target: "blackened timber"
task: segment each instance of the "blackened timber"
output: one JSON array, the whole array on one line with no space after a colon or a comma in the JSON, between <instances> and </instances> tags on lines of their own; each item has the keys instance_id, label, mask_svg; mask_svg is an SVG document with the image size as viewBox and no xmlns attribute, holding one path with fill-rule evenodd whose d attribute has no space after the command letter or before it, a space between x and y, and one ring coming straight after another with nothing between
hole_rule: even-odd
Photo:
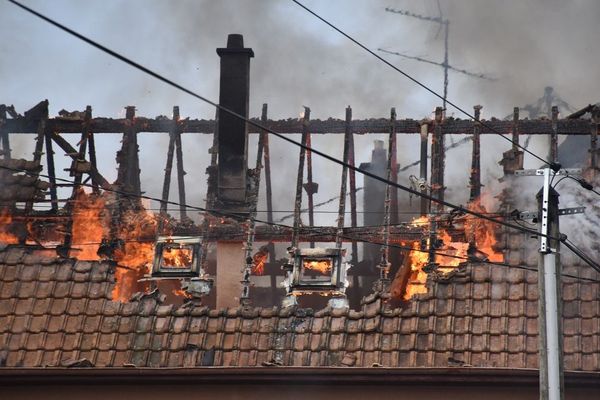
<instances>
[{"instance_id":1,"label":"blackened timber","mask_svg":"<svg viewBox=\"0 0 600 400\"><path fill-rule=\"evenodd\" d=\"M99 188L102 184L97 179L99 175L97 167L95 144L94 133L90 130L88 137L88 153L91 166L90 169L90 177L92 182L93 190L94 194L99 194Z\"/></svg>"},{"instance_id":2,"label":"blackened timber","mask_svg":"<svg viewBox=\"0 0 600 400\"><path fill-rule=\"evenodd\" d=\"M175 134L175 142L176 162L177 170L178 188L179 198L180 218L182 222L187 219L185 179L186 171L184 171L183 158L182 143L181 134L178 122L177 127ZM177 108L177 120L179 123L179 111Z\"/></svg>"},{"instance_id":3,"label":"blackened timber","mask_svg":"<svg viewBox=\"0 0 600 400\"><path fill-rule=\"evenodd\" d=\"M74 183L69 201L66 203L65 208L67 210L68 218L65 227L65 233L62 248L58 248L59 255L65 257L69 257L69 253L72 245L73 225L73 211L81 186L83 173L81 167L85 161L88 139L90 132L90 123L92 116L92 107L87 105L85 113L84 120L82 124L82 132L78 150L77 159L72 161L70 175L74 177Z\"/></svg>"},{"instance_id":4,"label":"blackened timber","mask_svg":"<svg viewBox=\"0 0 600 400\"><path fill-rule=\"evenodd\" d=\"M246 190L247 168L248 126L245 121L228 113L221 113L218 126L218 146L219 150L218 173L218 197L221 202L245 203L247 195ZM229 34L226 48L217 48L217 53L220 57L220 80L219 105L245 117L248 117L249 102L250 70L250 59L254 54L251 48L244 48L243 36L238 34Z\"/></svg>"},{"instance_id":5,"label":"blackened timber","mask_svg":"<svg viewBox=\"0 0 600 400\"><path fill-rule=\"evenodd\" d=\"M54 160L54 154L51 137L52 133L46 129L45 134L46 162L47 172L50 184L50 188L51 210L55 213L58 209L58 200L56 186L56 178Z\"/></svg>"},{"instance_id":6,"label":"blackened timber","mask_svg":"<svg viewBox=\"0 0 600 400\"><path fill-rule=\"evenodd\" d=\"M71 167L70 176L74 176L74 186L72 194L73 199L82 181L83 172L82 169L85 169L85 159L90 131L90 123L92 116L92 107L87 105L85 113L84 120L82 124L82 130L78 150L77 160L73 160Z\"/></svg>"},{"instance_id":7,"label":"blackened timber","mask_svg":"<svg viewBox=\"0 0 600 400\"><path fill-rule=\"evenodd\" d=\"M29 111L24 114L31 115L31 119L36 119L37 127L37 133L35 149L33 154L34 158L34 163L39 165L43 154L43 147L46 129L47 129L48 111L48 101L46 100L41 102ZM28 201L25 208L27 213L31 212L33 208L33 201Z\"/></svg>"},{"instance_id":8,"label":"blackened timber","mask_svg":"<svg viewBox=\"0 0 600 400\"><path fill-rule=\"evenodd\" d=\"M312 157L312 153L310 149L312 145L311 139L310 128L310 119L307 119L305 124L303 128L306 132L306 145L309 149L306 150L306 159L307 181L303 186L307 194L308 204L308 210L309 226L314 226L314 195L318 190L318 185L313 180ZM314 242L311 242L309 247L314 248ZM306 114L304 118L307 118Z\"/></svg>"},{"instance_id":9,"label":"blackened timber","mask_svg":"<svg viewBox=\"0 0 600 400\"><path fill-rule=\"evenodd\" d=\"M552 106L551 113L552 125L552 129L550 137L550 162L558 162L558 135L557 131L558 111L558 106Z\"/></svg>"},{"instance_id":10,"label":"blackened timber","mask_svg":"<svg viewBox=\"0 0 600 400\"><path fill-rule=\"evenodd\" d=\"M445 162L444 147L444 138L442 134L442 126L443 110L441 107L437 107L435 111L434 130L432 138L431 151L431 193L433 197L439 200L444 200L444 166ZM436 207L437 211L443 211L443 207L436 203Z\"/></svg>"},{"instance_id":11,"label":"blackened timber","mask_svg":"<svg viewBox=\"0 0 600 400\"><path fill-rule=\"evenodd\" d=\"M5 104L0 104L0 138L2 146L2 152L0 155L2 155L4 159L11 159L11 152L9 140L9 133L6 128L7 114L7 108Z\"/></svg>"},{"instance_id":12,"label":"blackened timber","mask_svg":"<svg viewBox=\"0 0 600 400\"><path fill-rule=\"evenodd\" d=\"M320 226L312 227L302 226L297 229L298 242L335 242L337 236L344 242L367 240L379 244L383 244L382 230L371 227L343 227L341 235L337 235L339 229L333 226ZM204 236L210 241L241 242L246 240L246 233L241 224L218 224L205 231ZM255 242L292 242L294 228L290 227L285 227L265 225L257 225L255 229ZM390 226L390 243L394 246L404 241L419 241L423 236L423 227L397 226ZM175 230L173 235L202 235L202 228L196 227L179 231ZM450 233L460 233L453 229Z\"/></svg>"},{"instance_id":13,"label":"blackened timber","mask_svg":"<svg viewBox=\"0 0 600 400\"><path fill-rule=\"evenodd\" d=\"M338 216L337 224L338 230L338 236L336 239L336 248L341 248L343 231L345 220L346 197L347 191L347 181L348 169L347 165L349 156L350 141L350 137L352 134L352 128L351 124L352 118L352 110L349 105L346 109L346 131L344 136L343 159L344 164L342 168L342 172L339 201Z\"/></svg>"},{"instance_id":14,"label":"blackened timber","mask_svg":"<svg viewBox=\"0 0 600 400\"><path fill-rule=\"evenodd\" d=\"M174 153L175 141L175 136L178 128L179 112L179 107L175 106L173 109L173 115L172 126L169 135L169 141L167 149L167 158L164 173L163 185L160 209L161 219L166 217L167 209L167 203L169 196Z\"/></svg>"},{"instance_id":15,"label":"blackened timber","mask_svg":"<svg viewBox=\"0 0 600 400\"><path fill-rule=\"evenodd\" d=\"M391 209L391 188L390 184L386 184L385 190L384 209L383 232L383 245L381 248L381 261L379 265L380 271L380 278L382 281L387 280L391 264L389 254L390 215ZM390 118L390 130L388 144L388 150L386 174L386 179L388 182L392 180L393 166L395 162L395 158L393 154L396 146L396 136L395 127L396 113L395 108L392 108Z\"/></svg>"},{"instance_id":16,"label":"blackened timber","mask_svg":"<svg viewBox=\"0 0 600 400\"><path fill-rule=\"evenodd\" d=\"M594 106L591 112L592 116L592 120L589 122L590 136L590 162L589 167L591 176L587 178L591 180L595 179L600 169L600 157L598 146L598 137L600 133L600 106Z\"/></svg>"},{"instance_id":17,"label":"blackened timber","mask_svg":"<svg viewBox=\"0 0 600 400\"><path fill-rule=\"evenodd\" d=\"M351 227L356 229L357 225L357 216L356 177L356 173L354 169L349 169L350 202L351 210ZM350 135L349 152L348 164L353 167L355 166L355 158L354 135ZM358 245L356 240L352 240L352 256L351 261L352 265L356 265L358 262ZM356 280L355 285L358 285L358 280Z\"/></svg>"},{"instance_id":18,"label":"blackened timber","mask_svg":"<svg viewBox=\"0 0 600 400\"><path fill-rule=\"evenodd\" d=\"M171 120L165 117L153 118L137 117L132 127L138 132L149 133L166 133L170 132ZM372 118L352 121L354 134L382 134L387 133L390 121L386 118ZM557 135L578 135L585 136L589 135L589 120L581 119L558 119L557 124ZM129 123L126 119L94 118L91 122L91 128L96 134L111 133L122 133ZM326 120L312 119L311 124L311 134L344 134L345 120L331 118ZM547 119L524 119L519 121L519 135L547 135L551 130L551 121ZM80 134L81 120L74 120L57 117L47 120L47 126L51 131L63 134ZM297 118L289 118L282 120L268 120L266 124L270 129L282 134L298 134L302 132L302 120ZM37 130L37 120L24 117L6 120L6 131L16 134L35 134ZM513 122L496 119L482 120L481 135L498 134L509 135L513 134ZM216 125L215 120L189 119L182 130L182 134L213 134ZM473 128L475 121L447 118L442 129L442 134L469 134ZM412 119L400 119L396 121L397 134L420 134L420 121ZM260 133L261 129L248 123L248 133L255 134ZM434 126L430 124L428 133L433 133ZM260 119L253 118L251 120L260 125Z\"/></svg>"},{"instance_id":19,"label":"blackened timber","mask_svg":"<svg viewBox=\"0 0 600 400\"><path fill-rule=\"evenodd\" d=\"M428 121L424 120L421 125L420 138L420 179L423 184L422 184L420 189L421 193L427 195L428 189L426 184L428 177L428 170L427 166L428 160ZM429 211L429 202L425 197L421 197L420 202L420 215L423 216L427 215Z\"/></svg>"},{"instance_id":20,"label":"blackened timber","mask_svg":"<svg viewBox=\"0 0 600 400\"><path fill-rule=\"evenodd\" d=\"M480 158L480 128L478 125L474 125L472 140L472 157L470 179L470 195L469 200L472 202L480 198L481 192L481 181ZM479 120L482 106L476 105L474 108L475 121Z\"/></svg>"},{"instance_id":21,"label":"blackened timber","mask_svg":"<svg viewBox=\"0 0 600 400\"><path fill-rule=\"evenodd\" d=\"M520 133L519 114L519 107L514 107L513 111L512 132L512 143L513 151L519 151L519 137Z\"/></svg>"},{"instance_id":22,"label":"blackened timber","mask_svg":"<svg viewBox=\"0 0 600 400\"><path fill-rule=\"evenodd\" d=\"M117 183L120 189L135 196L141 195L140 173L137 137L137 131L134 124L135 118L135 107L131 106L126 106L126 118L130 123L126 125L123 134L122 143L122 147L117 153L118 174Z\"/></svg>"},{"instance_id":23,"label":"blackened timber","mask_svg":"<svg viewBox=\"0 0 600 400\"><path fill-rule=\"evenodd\" d=\"M99 173L96 167L95 156L95 148L93 145L93 136L92 133L88 139L89 143L90 157L90 164L91 164L89 173L91 177L93 182L94 182L104 189L112 189L112 185ZM62 136L58 134L52 135L52 140L70 157L75 160L78 156L78 151L71 146Z\"/></svg>"},{"instance_id":24,"label":"blackened timber","mask_svg":"<svg viewBox=\"0 0 600 400\"><path fill-rule=\"evenodd\" d=\"M291 247L297 247L299 238L298 234L301 223L302 187L303 189L304 171L304 166L306 154L306 150L305 147L307 142L308 132L308 128L303 128L303 132L301 138L302 147L300 147L297 177L296 186L296 190L294 206L294 224L293 229L294 235L292 236ZM303 124L306 125L310 119L310 107L305 107L303 119Z\"/></svg>"}]
</instances>

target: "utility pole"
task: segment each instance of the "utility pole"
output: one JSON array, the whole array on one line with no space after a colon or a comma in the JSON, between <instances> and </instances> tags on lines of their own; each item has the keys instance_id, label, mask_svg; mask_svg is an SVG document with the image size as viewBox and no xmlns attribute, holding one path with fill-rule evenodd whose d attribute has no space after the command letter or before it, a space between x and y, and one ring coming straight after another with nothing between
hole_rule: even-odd
<instances>
[{"instance_id":1,"label":"utility pole","mask_svg":"<svg viewBox=\"0 0 600 400\"><path fill-rule=\"evenodd\" d=\"M539 340L538 344L539 362L539 384L540 400L562 400L564 396L563 371L562 318L562 301L560 292L561 286L560 248L561 234L559 228L559 216L576 214L584 211L583 207L571 208L559 210L558 205L559 193L551 186L552 178L556 175L572 175L581 173L581 169L569 169L555 170L548 168L533 170L519 170L515 172L515 176L543 176L544 180L542 189L537 193L538 207L538 212L521 212L518 218L525 219L537 217L539 222L539 233L538 294L538 324Z\"/></svg>"},{"instance_id":2,"label":"utility pole","mask_svg":"<svg viewBox=\"0 0 600 400\"><path fill-rule=\"evenodd\" d=\"M559 237L558 199L559 195L550 185L551 168L544 168L544 186L537 196L540 227L540 255L538 269L538 317L540 369L540 400L562 400L564 395L563 390L562 333L561 319L562 311L560 289L560 241L555 239ZM544 235L550 235L552 239Z\"/></svg>"}]
</instances>

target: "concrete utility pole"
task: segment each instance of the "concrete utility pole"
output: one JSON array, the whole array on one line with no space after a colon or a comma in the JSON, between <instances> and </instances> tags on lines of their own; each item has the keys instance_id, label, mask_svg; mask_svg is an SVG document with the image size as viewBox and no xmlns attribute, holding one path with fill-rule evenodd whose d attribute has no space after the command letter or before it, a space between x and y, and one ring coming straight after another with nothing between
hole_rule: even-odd
<instances>
[{"instance_id":1,"label":"concrete utility pole","mask_svg":"<svg viewBox=\"0 0 600 400\"><path fill-rule=\"evenodd\" d=\"M537 194L540 226L540 255L538 269L538 286L539 290L538 303L539 357L540 381L540 400L562 400L564 395L563 390L562 331L561 321L562 311L560 289L560 241L543 235L548 235L555 239L560 237L558 199L559 195L550 185L550 177L554 174L550 168L544 168L544 184L542 190Z\"/></svg>"},{"instance_id":2,"label":"concrete utility pole","mask_svg":"<svg viewBox=\"0 0 600 400\"><path fill-rule=\"evenodd\" d=\"M562 400L564 396L563 371L562 327L562 301L560 291L561 282L560 253L560 243L559 216L580 213L584 211L583 207L571 208L559 210L558 205L558 194L551 185L551 178L557 175L573 175L581 173L581 169L563 169L556 171L549 168L534 170L515 170L515 176L543 176L544 180L542 189L537 193L538 207L538 212L524 212L519 215L521 219L538 217L540 236L538 274L538 318L539 346L540 400Z\"/></svg>"}]
</instances>

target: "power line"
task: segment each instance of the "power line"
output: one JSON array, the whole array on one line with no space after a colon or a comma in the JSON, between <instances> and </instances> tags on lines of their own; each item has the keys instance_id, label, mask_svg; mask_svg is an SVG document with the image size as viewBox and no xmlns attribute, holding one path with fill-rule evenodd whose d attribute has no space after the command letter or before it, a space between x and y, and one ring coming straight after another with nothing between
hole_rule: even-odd
<instances>
[{"instance_id":1,"label":"power line","mask_svg":"<svg viewBox=\"0 0 600 400\"><path fill-rule=\"evenodd\" d=\"M373 56L428 92L441 100L446 102L465 115L474 120L476 120L474 116L453 102L452 102L407 73L400 69L371 50L360 42L313 11L303 4L296 0L291 0L306 11L329 26L336 31ZM555 163L550 163L521 145L513 141L508 137L504 135L497 130L482 121L477 121L483 126L502 137L514 145L518 147L543 163L553 168L556 167Z\"/></svg>"}]
</instances>

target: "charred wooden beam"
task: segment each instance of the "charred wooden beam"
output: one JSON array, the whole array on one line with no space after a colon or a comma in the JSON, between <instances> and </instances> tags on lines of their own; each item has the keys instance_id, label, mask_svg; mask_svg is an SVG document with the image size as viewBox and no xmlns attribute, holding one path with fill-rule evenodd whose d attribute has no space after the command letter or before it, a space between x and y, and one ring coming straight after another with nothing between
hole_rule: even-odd
<instances>
[{"instance_id":1,"label":"charred wooden beam","mask_svg":"<svg viewBox=\"0 0 600 400\"><path fill-rule=\"evenodd\" d=\"M133 128L138 132L151 133L166 133L170 132L171 122L167 117L150 118L138 117L134 122ZM355 134L382 134L387 133L390 121L386 118L372 118L352 121ZM558 119L557 124L557 135L577 135L584 136L589 135L589 121L584 119ZM130 122L126 119L94 118L91 122L92 131L97 134L110 133L122 133ZM331 118L326 120L312 119L311 124L311 134L343 134L345 130L345 120ZM519 135L547 135L551 130L551 121L547 119L525 119L519 121ZM49 130L63 134L80 134L81 120L66 119L61 117L48 119L47 125ZM24 117L6 120L6 130L11 133L18 134L35 134L37 129L37 120ZM276 132L283 134L298 134L302 132L302 121L296 117L282 120L268 120L266 124ZM496 119L482 120L481 135L502 133L510 136L513 132L513 122ZM189 119L183 129L182 134L213 134L216 124L215 120ZM442 129L442 134L471 134L475 121L447 118ZM397 134L419 134L421 129L421 122L413 119L400 119L396 121ZM261 129L253 125L248 124L248 133L259 134ZM430 124L428 133L433 133L434 126ZM260 124L260 118L253 118L252 121Z\"/></svg>"},{"instance_id":2,"label":"charred wooden beam","mask_svg":"<svg viewBox=\"0 0 600 400\"><path fill-rule=\"evenodd\" d=\"M98 174L95 145L94 134L91 130L88 136L88 154L91 166L89 175L91 179L94 193L98 195L100 191L99 188L103 184L97 180L99 173Z\"/></svg>"},{"instance_id":3,"label":"charred wooden beam","mask_svg":"<svg viewBox=\"0 0 600 400\"><path fill-rule=\"evenodd\" d=\"M589 124L590 132L590 155L589 174L590 174L589 178L593 181L597 176L600 169L600 151L598 148L598 137L600 134L600 106L595 106L591 111L592 115L592 119Z\"/></svg>"},{"instance_id":4,"label":"charred wooden beam","mask_svg":"<svg viewBox=\"0 0 600 400\"><path fill-rule=\"evenodd\" d=\"M472 202L480 198L481 192L481 181L480 158L480 128L478 125L474 125L472 140L472 157L470 179L470 195L469 200ZM476 105L474 108L475 121L479 121L482 106Z\"/></svg>"},{"instance_id":5,"label":"charred wooden beam","mask_svg":"<svg viewBox=\"0 0 600 400\"><path fill-rule=\"evenodd\" d=\"M89 138L88 138L90 150L90 169L89 174L94 182L104 189L112 189L112 185L99 173L95 165L95 153L95 149L93 145L93 137L91 134ZM61 135L56 133L52 136L52 140L69 156L73 159L76 160L78 156L78 151L71 146ZM94 156L92 159L92 154L94 154Z\"/></svg>"},{"instance_id":6,"label":"charred wooden beam","mask_svg":"<svg viewBox=\"0 0 600 400\"><path fill-rule=\"evenodd\" d=\"M308 210L309 226L314 226L314 194L318 192L318 184L313 181L312 156L312 152L309 150L312 146L310 129L310 113L309 111L308 116L305 112L304 118L306 118L306 124L302 127L306 132L306 144L308 148L310 148L306 150L306 160L307 178L307 182L303 184L303 186L307 194L308 204ZM314 248L314 242L311 242L309 247Z\"/></svg>"},{"instance_id":7,"label":"charred wooden beam","mask_svg":"<svg viewBox=\"0 0 600 400\"><path fill-rule=\"evenodd\" d=\"M71 195L65 206L67 212L68 218L65 224L65 230L63 243L62 247L57 248L58 254L63 257L68 258L71 248L72 243L73 227L74 222L72 212L75 206L75 202L78 194L81 188L83 173L83 168L88 169L89 165L85 160L88 140L90 133L90 123L92 116L92 108L88 105L85 112L84 120L82 124L82 131L78 149L77 158L73 159L70 170L70 176L74 176L74 182Z\"/></svg>"},{"instance_id":8,"label":"charred wooden beam","mask_svg":"<svg viewBox=\"0 0 600 400\"><path fill-rule=\"evenodd\" d=\"M185 182L184 178L186 174L183 163L183 155L181 133L178 122L175 132L175 147L176 159L177 173L179 201L180 215L180 220L184 222L187 218L187 214ZM177 113L176 118L179 122L179 111L177 107ZM175 120L175 114L174 117Z\"/></svg>"},{"instance_id":9,"label":"charred wooden beam","mask_svg":"<svg viewBox=\"0 0 600 400\"><path fill-rule=\"evenodd\" d=\"M179 107L175 106L173 108L172 125L171 130L169 133L169 141L167 149L167 157L164 171L164 175L160 211L161 217L161 221L166 218L167 210L167 204L169 196L174 153L175 141L175 136L178 128L179 112Z\"/></svg>"},{"instance_id":10,"label":"charred wooden beam","mask_svg":"<svg viewBox=\"0 0 600 400\"><path fill-rule=\"evenodd\" d=\"M558 131L557 125L558 119L558 106L552 106L551 113L552 124L551 127L552 129L550 137L550 162L554 163L558 162L558 135L557 131Z\"/></svg>"},{"instance_id":11,"label":"charred wooden beam","mask_svg":"<svg viewBox=\"0 0 600 400\"><path fill-rule=\"evenodd\" d=\"M90 123L92 115L92 110L91 106L87 106L86 108L84 120L82 124L82 131L78 149L77 159L72 162L70 170L70 176L74 176L74 185L71 196L73 199L82 182L82 177L85 169L89 171L89 166L85 159L90 131Z\"/></svg>"},{"instance_id":12,"label":"charred wooden beam","mask_svg":"<svg viewBox=\"0 0 600 400\"><path fill-rule=\"evenodd\" d=\"M383 290L385 283L387 283L388 276L391 265L389 247L390 224L391 202L391 185L386 183L384 205L383 234L383 245L381 249L381 260L379 264L381 290ZM393 169L393 165L395 162L394 152L396 147L396 134L395 129L396 111L393 107L390 114L390 130L388 144L387 169L386 179L388 182L392 180Z\"/></svg>"},{"instance_id":13,"label":"charred wooden beam","mask_svg":"<svg viewBox=\"0 0 600 400\"><path fill-rule=\"evenodd\" d=\"M54 160L54 153L52 145L52 138L51 140L52 133L46 130L45 135L46 159L46 166L50 184L51 211L55 213L58 209L58 201L56 185L56 180Z\"/></svg>"},{"instance_id":14,"label":"charred wooden beam","mask_svg":"<svg viewBox=\"0 0 600 400\"><path fill-rule=\"evenodd\" d=\"M210 241L239 242L246 240L246 232L241 224L218 224L211 227L206 231L205 237ZM338 231L337 227L331 226L323 226L309 227L298 227L298 243L303 242L307 243L311 241L320 242L335 242ZM294 231L293 227L283 227L267 225L258 225L255 229L255 241L274 242L291 242ZM365 240L380 244L384 243L381 230L370 227L344 227L340 235L342 242L360 241ZM390 245L401 245L401 242L418 241L423 237L424 233L423 229L419 227L401 226L390 226ZM200 235L203 228L195 227L183 230L174 230L175 235Z\"/></svg>"},{"instance_id":15,"label":"charred wooden beam","mask_svg":"<svg viewBox=\"0 0 600 400\"><path fill-rule=\"evenodd\" d=\"M337 226L338 237L336 239L336 248L341 248L342 242L342 236L344 227L345 219L347 184L348 169L347 164L349 156L350 141L350 137L352 134L352 128L351 124L352 116L352 110L349 105L346 109L346 131L344 136L343 159L344 164L342 168L342 172L340 190L338 213Z\"/></svg>"},{"instance_id":16,"label":"charred wooden beam","mask_svg":"<svg viewBox=\"0 0 600 400\"><path fill-rule=\"evenodd\" d=\"M26 117L37 121L37 133L35 149L33 155L35 164L40 164L43 153L43 146L47 127L46 125L48 117L48 101L46 100L39 103L33 108L25 113ZM27 213L31 212L33 208L33 201L27 201L25 209Z\"/></svg>"},{"instance_id":17,"label":"charred wooden beam","mask_svg":"<svg viewBox=\"0 0 600 400\"><path fill-rule=\"evenodd\" d=\"M503 166L503 171L505 176L513 175L515 171L523 168L524 154L517 145L518 141L513 141L513 145L511 149L503 153L502 158L499 164ZM512 129L513 135L513 140L516 136L517 140L519 135L524 133L522 129L525 121L519 120L519 111L518 107L515 107L513 113Z\"/></svg>"},{"instance_id":18,"label":"charred wooden beam","mask_svg":"<svg viewBox=\"0 0 600 400\"><path fill-rule=\"evenodd\" d=\"M1 154L4 159L11 159L11 152L9 140L9 133L6 127L7 115L7 108L5 104L0 104L0 139L2 146L2 150Z\"/></svg>"},{"instance_id":19,"label":"charred wooden beam","mask_svg":"<svg viewBox=\"0 0 600 400\"><path fill-rule=\"evenodd\" d=\"M421 190L421 193L427 195L428 189L426 184L428 177L428 170L427 166L428 162L428 121L424 120L421 126L420 139L420 181L422 182L420 190ZM427 215L429 212L429 202L425 197L421 197L420 202L420 214L422 217Z\"/></svg>"},{"instance_id":20,"label":"charred wooden beam","mask_svg":"<svg viewBox=\"0 0 600 400\"><path fill-rule=\"evenodd\" d=\"M139 163L139 147L137 141L137 131L134 124L135 118L135 106L126 106L126 119L130 122L125 127L123 132L122 145L121 149L117 153L116 158L118 166L118 175L116 183L121 190L132 195L132 200L141 194L140 172Z\"/></svg>"},{"instance_id":21,"label":"charred wooden beam","mask_svg":"<svg viewBox=\"0 0 600 400\"><path fill-rule=\"evenodd\" d=\"M434 132L432 137L431 154L431 193L433 197L439 200L444 200L444 175L445 161L444 138L442 134L443 110L441 107L437 107L435 111ZM436 202L436 208L439 212L443 211L443 207Z\"/></svg>"},{"instance_id":22,"label":"charred wooden beam","mask_svg":"<svg viewBox=\"0 0 600 400\"><path fill-rule=\"evenodd\" d=\"M303 189L304 171L304 166L306 155L306 151L305 147L300 147L298 167L294 208L294 224L293 229L294 235L292 236L291 247L297 247L298 241L299 239L298 234L301 223L302 187ZM305 107L303 119L303 124L307 125L310 120L310 107ZM301 138L301 144L306 147L308 135L308 128L303 128L303 132Z\"/></svg>"},{"instance_id":23,"label":"charred wooden beam","mask_svg":"<svg viewBox=\"0 0 600 400\"><path fill-rule=\"evenodd\" d=\"M356 173L354 169L349 169L350 200L351 214L351 227L353 228L357 227L357 216L356 177ZM355 156L354 137L353 133L350 137L350 143L348 163L353 167L355 166ZM352 265L356 265L358 262L358 245L356 240L352 240L352 256L351 261ZM354 283L355 287L359 284L357 279Z\"/></svg>"},{"instance_id":24,"label":"charred wooden beam","mask_svg":"<svg viewBox=\"0 0 600 400\"><path fill-rule=\"evenodd\" d=\"M514 152L520 151L519 146L520 127L519 120L519 107L514 107L513 110L512 133L512 143L513 143L512 147Z\"/></svg>"}]
</instances>

